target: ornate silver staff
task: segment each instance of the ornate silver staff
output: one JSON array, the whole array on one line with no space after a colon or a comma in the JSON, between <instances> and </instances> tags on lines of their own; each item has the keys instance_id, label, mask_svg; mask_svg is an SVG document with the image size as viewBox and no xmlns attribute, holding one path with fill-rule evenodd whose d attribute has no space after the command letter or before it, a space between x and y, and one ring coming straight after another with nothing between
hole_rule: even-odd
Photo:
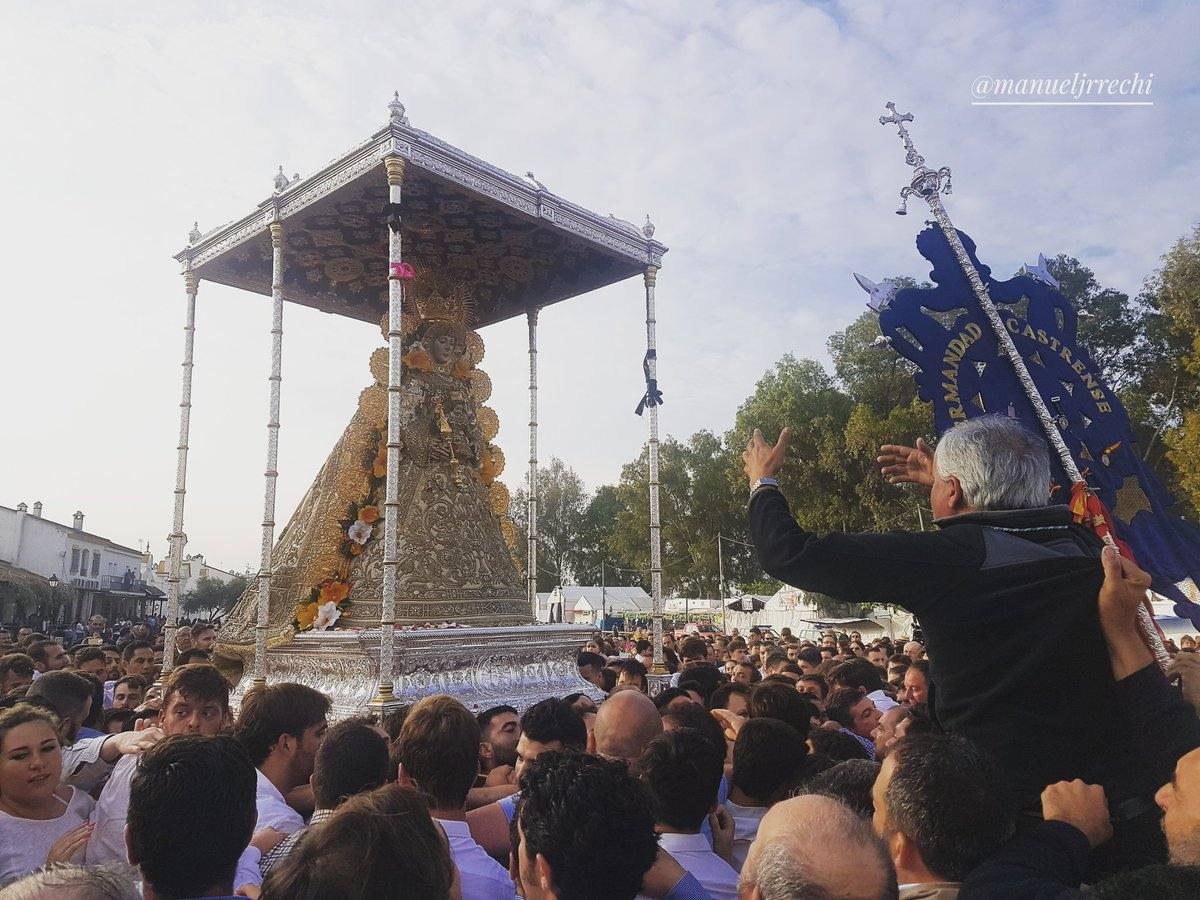
<instances>
[{"instance_id":1,"label":"ornate silver staff","mask_svg":"<svg viewBox=\"0 0 1200 900\"><path fill-rule=\"evenodd\" d=\"M914 170L910 184L900 190L901 206L896 211L898 215L906 215L908 198L914 196L925 200L971 286L974 294L997 340L1011 364L1024 393L1035 412L1046 438L1057 454L1067 476L1073 484L1085 481L1055 422L1000 316L982 280L941 202L941 194L952 194L951 171L946 165L936 170L927 167L924 159L917 151L904 123L915 121L911 113L899 114L893 101L885 103L891 114L878 117L881 125L895 124L906 151L906 163ZM1138 618L1143 637L1164 670L1171 661L1159 637L1147 605L1143 604L1139 609ZM1104 543L1116 548L1116 544L1110 534L1103 534Z\"/></svg>"}]
</instances>

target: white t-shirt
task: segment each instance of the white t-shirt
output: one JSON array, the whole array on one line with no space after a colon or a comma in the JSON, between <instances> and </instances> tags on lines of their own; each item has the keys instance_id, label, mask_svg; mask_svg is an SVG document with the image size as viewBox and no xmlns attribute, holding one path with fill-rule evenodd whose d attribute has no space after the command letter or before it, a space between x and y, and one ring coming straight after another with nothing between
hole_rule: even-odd
<instances>
[{"instance_id":1,"label":"white t-shirt","mask_svg":"<svg viewBox=\"0 0 1200 900\"><path fill-rule=\"evenodd\" d=\"M116 763L95 807L93 818L95 827L87 845L86 862L91 865L113 862L127 863L127 855L124 834L129 805L131 783L140 759L139 755L125 755Z\"/></svg>"},{"instance_id":2,"label":"white t-shirt","mask_svg":"<svg viewBox=\"0 0 1200 900\"><path fill-rule=\"evenodd\" d=\"M54 843L65 833L80 826L87 821L96 803L83 791L70 786L71 795L68 801L58 801L64 805L62 814L55 818L44 820L28 819L12 816L0 809L0 885L5 884L45 865L47 854Z\"/></svg>"},{"instance_id":3,"label":"white t-shirt","mask_svg":"<svg viewBox=\"0 0 1200 900\"><path fill-rule=\"evenodd\" d=\"M270 828L284 834L290 834L305 826L303 817L296 810L289 806L281 793L263 774L260 770L256 770L257 784L256 794L257 820L254 831L257 832L265 828Z\"/></svg>"},{"instance_id":4,"label":"white t-shirt","mask_svg":"<svg viewBox=\"0 0 1200 900\"><path fill-rule=\"evenodd\" d=\"M507 870L487 854L484 850L471 836L467 822L437 819L447 836L450 851L460 876L463 900L513 900L516 895L513 883Z\"/></svg>"}]
</instances>

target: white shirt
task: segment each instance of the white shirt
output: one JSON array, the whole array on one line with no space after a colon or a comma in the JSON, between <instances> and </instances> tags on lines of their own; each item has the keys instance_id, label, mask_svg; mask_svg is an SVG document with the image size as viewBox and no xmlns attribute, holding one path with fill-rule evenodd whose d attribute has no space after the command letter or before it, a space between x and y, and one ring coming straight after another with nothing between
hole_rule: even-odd
<instances>
[{"instance_id":1,"label":"white shirt","mask_svg":"<svg viewBox=\"0 0 1200 900\"><path fill-rule=\"evenodd\" d=\"M873 704L881 714L900 705L882 690L877 690L867 694L868 699L871 699Z\"/></svg>"},{"instance_id":2,"label":"white shirt","mask_svg":"<svg viewBox=\"0 0 1200 900\"><path fill-rule=\"evenodd\" d=\"M105 762L100 756L104 743L113 735L105 735L98 737L81 738L61 750L63 761L61 781L85 792L90 792L102 782L112 769L112 764Z\"/></svg>"},{"instance_id":3,"label":"white shirt","mask_svg":"<svg viewBox=\"0 0 1200 900\"><path fill-rule=\"evenodd\" d=\"M660 847L668 852L688 873L692 874L714 900L738 900L738 873L712 850L707 838L702 833L692 834L660 834Z\"/></svg>"},{"instance_id":4,"label":"white shirt","mask_svg":"<svg viewBox=\"0 0 1200 900\"><path fill-rule=\"evenodd\" d=\"M723 805L734 822L734 841L732 853L736 870L740 871L744 865L750 845L756 837L760 823L769 807L745 807L726 800Z\"/></svg>"},{"instance_id":5,"label":"white shirt","mask_svg":"<svg viewBox=\"0 0 1200 900\"><path fill-rule=\"evenodd\" d=\"M516 893L508 871L486 853L482 847L472 838L466 821L436 819L446 833L452 857L459 871L463 900L514 900Z\"/></svg>"},{"instance_id":6,"label":"white shirt","mask_svg":"<svg viewBox=\"0 0 1200 900\"><path fill-rule=\"evenodd\" d=\"M256 795L257 819L254 831L258 832L266 827L285 834L290 834L305 825L304 819L299 813L287 804L285 798L260 770L256 770L257 782Z\"/></svg>"},{"instance_id":7,"label":"white shirt","mask_svg":"<svg viewBox=\"0 0 1200 900\"><path fill-rule=\"evenodd\" d=\"M71 796L65 801L58 799L63 811L56 818L43 820L20 818L0 810L0 885L3 885L45 865L47 854L52 846L62 835L86 822L95 804L91 797L82 790L70 786Z\"/></svg>"}]
</instances>

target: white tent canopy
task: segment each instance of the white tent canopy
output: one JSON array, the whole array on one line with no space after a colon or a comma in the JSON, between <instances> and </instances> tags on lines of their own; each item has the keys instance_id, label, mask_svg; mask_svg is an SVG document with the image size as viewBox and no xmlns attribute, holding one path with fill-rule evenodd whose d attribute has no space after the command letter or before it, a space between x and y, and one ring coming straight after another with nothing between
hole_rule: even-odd
<instances>
[{"instance_id":1,"label":"white tent canopy","mask_svg":"<svg viewBox=\"0 0 1200 900\"><path fill-rule=\"evenodd\" d=\"M605 611L610 616L649 616L652 610L652 599L641 587L605 586L572 586L558 586L548 594L539 594L537 615L538 621L545 622L553 620L577 624L597 624Z\"/></svg>"}]
</instances>

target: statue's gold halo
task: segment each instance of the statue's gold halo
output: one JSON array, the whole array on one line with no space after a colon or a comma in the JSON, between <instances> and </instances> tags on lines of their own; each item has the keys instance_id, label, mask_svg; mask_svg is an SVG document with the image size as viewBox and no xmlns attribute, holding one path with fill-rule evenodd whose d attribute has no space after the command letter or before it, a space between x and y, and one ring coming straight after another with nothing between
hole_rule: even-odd
<instances>
[{"instance_id":1,"label":"statue's gold halo","mask_svg":"<svg viewBox=\"0 0 1200 900\"><path fill-rule=\"evenodd\" d=\"M492 383L490 378L486 373L478 369L474 369L470 374L471 396L476 403L481 404L489 398L492 392Z\"/></svg>"},{"instance_id":2,"label":"statue's gold halo","mask_svg":"<svg viewBox=\"0 0 1200 900\"><path fill-rule=\"evenodd\" d=\"M471 330L467 332L466 340L467 348L466 353L474 366L477 366L483 361L485 353L485 345L483 340L476 331Z\"/></svg>"},{"instance_id":3,"label":"statue's gold halo","mask_svg":"<svg viewBox=\"0 0 1200 900\"><path fill-rule=\"evenodd\" d=\"M495 411L489 407L483 406L478 409L477 419L482 435L485 440L490 441L497 436L499 425L498 417Z\"/></svg>"},{"instance_id":4,"label":"statue's gold halo","mask_svg":"<svg viewBox=\"0 0 1200 900\"><path fill-rule=\"evenodd\" d=\"M510 501L510 494L506 486L502 483L497 481L492 483L489 488L489 497L491 510L496 516L501 518L506 517L509 509Z\"/></svg>"},{"instance_id":5,"label":"statue's gold halo","mask_svg":"<svg viewBox=\"0 0 1200 900\"><path fill-rule=\"evenodd\" d=\"M388 348L384 347L378 347L372 353L370 359L370 371L376 383L383 386L388 385L388 373L389 369L388 354Z\"/></svg>"}]
</instances>

